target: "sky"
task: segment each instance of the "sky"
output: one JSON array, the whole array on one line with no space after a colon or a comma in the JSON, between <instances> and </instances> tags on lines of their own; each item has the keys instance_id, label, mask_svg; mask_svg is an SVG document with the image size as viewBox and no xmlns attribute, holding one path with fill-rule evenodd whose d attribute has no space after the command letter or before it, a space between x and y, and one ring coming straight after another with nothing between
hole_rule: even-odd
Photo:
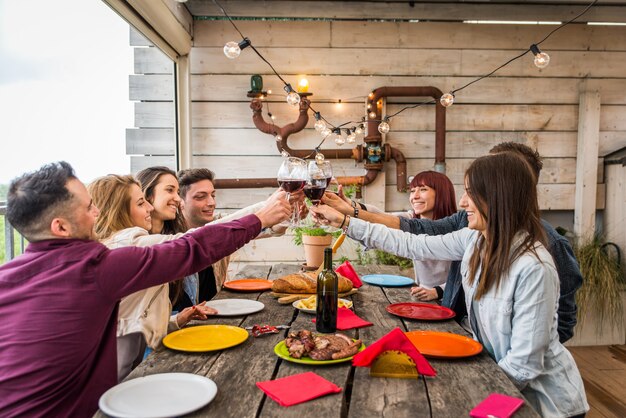
<instances>
[{"instance_id":1,"label":"sky","mask_svg":"<svg viewBox=\"0 0 626 418\"><path fill-rule=\"evenodd\" d=\"M129 45L129 25L100 0L67 0L60 2L45 0L0 0L0 185L25 172L33 170L48 162L64 160L73 165L79 178L86 183L99 176L111 173L129 173L129 157L125 155L125 129L133 127L133 104L129 100L128 79L133 70L132 49Z\"/></svg>"}]
</instances>

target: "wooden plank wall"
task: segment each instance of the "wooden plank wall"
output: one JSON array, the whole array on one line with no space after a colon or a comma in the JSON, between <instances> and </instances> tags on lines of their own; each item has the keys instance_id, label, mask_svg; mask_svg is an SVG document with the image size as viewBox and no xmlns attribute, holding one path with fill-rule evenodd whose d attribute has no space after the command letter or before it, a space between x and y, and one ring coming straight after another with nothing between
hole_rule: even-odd
<instances>
[{"instance_id":1,"label":"wooden plank wall","mask_svg":"<svg viewBox=\"0 0 626 418\"><path fill-rule=\"evenodd\" d=\"M446 170L460 194L464 170L473 159L488 152L493 145L505 140L523 142L539 150L545 159L539 186L540 205L543 210L574 210L579 90L582 81L600 93L601 102L597 208L604 208L603 156L626 145L626 39L624 27L576 25L565 27L541 46L551 57L550 66L542 70L535 68L529 55L457 94L456 103L447 110ZM484 25L438 22L310 21L240 21L238 27L294 87L302 74L308 78L315 108L335 124L360 119L365 113L364 98L372 89L383 86L434 86L447 92L487 73L544 36L555 26L525 25ZM237 60L228 60L221 51L225 42L239 38L230 24L225 21L195 20L191 62L192 74L193 165L212 168L219 178L274 177L280 161L273 138L254 129L247 94L251 73L264 76L264 87L278 93L267 100L279 126L295 121L298 111L285 103L280 82L251 50L244 50ZM135 103L135 129L128 130L127 143L133 172L154 164L174 165L174 144L167 140L174 127L171 65L152 48L135 49L135 74L130 77L130 97ZM434 167L434 109L422 108L406 111L393 119L386 141L406 155L409 175ZM220 190L218 203L225 209L238 208L269 195L269 190ZM396 192L395 162L385 166L385 207L387 211L405 209L408 195ZM311 121L305 130L290 137L290 147L311 149L320 141ZM334 162L336 175L360 175L364 171L351 160ZM402 108L401 100L390 98L386 104L388 115ZM336 148L335 144L326 144L324 148Z\"/></svg>"}]
</instances>

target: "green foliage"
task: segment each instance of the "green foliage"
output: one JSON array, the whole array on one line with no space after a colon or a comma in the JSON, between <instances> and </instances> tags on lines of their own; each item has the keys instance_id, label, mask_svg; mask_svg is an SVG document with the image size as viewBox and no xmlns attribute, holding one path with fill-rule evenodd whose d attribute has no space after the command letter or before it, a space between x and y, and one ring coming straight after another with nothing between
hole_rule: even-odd
<instances>
[{"instance_id":1,"label":"green foliage","mask_svg":"<svg viewBox=\"0 0 626 418\"><path fill-rule=\"evenodd\" d=\"M583 278L583 284L576 296L578 308L578 320L582 325L588 311L597 313L601 324L606 320L615 328L620 328L624 326L624 322L620 292L624 289L624 279L616 256L611 256L607 250L607 246L612 244L607 244L602 237L596 235L592 239L579 242L574 246L575 255L578 261ZM601 325L596 327L597 334L601 335L603 327Z\"/></svg>"},{"instance_id":2,"label":"green foliage","mask_svg":"<svg viewBox=\"0 0 626 418\"><path fill-rule=\"evenodd\" d=\"M403 269L413 268L413 264L412 260L382 251L383 250L369 250L365 251L362 246L356 247L357 258L356 263L359 265L369 265L373 264L390 265L396 265Z\"/></svg>"},{"instance_id":3,"label":"green foliage","mask_svg":"<svg viewBox=\"0 0 626 418\"><path fill-rule=\"evenodd\" d=\"M316 226L311 223L308 225L300 226L292 228L293 236L293 240L295 244L299 246L303 245L302 238L303 235L314 236L322 236L331 235L335 238L342 234L340 229L334 232L330 232L318 226Z\"/></svg>"},{"instance_id":4,"label":"green foliage","mask_svg":"<svg viewBox=\"0 0 626 418\"><path fill-rule=\"evenodd\" d=\"M343 192L346 197L352 199L360 189L360 186L356 184L352 184L350 185L345 185L343 188Z\"/></svg>"},{"instance_id":5,"label":"green foliage","mask_svg":"<svg viewBox=\"0 0 626 418\"><path fill-rule=\"evenodd\" d=\"M403 269L413 268L413 263L411 259L406 258L385 252L381 250L374 250L375 254L378 264L389 265L396 265Z\"/></svg>"},{"instance_id":6,"label":"green foliage","mask_svg":"<svg viewBox=\"0 0 626 418\"><path fill-rule=\"evenodd\" d=\"M5 217L2 215L0 215L0 264L4 263L5 259L6 250L5 243L4 229L5 225ZM14 231L14 253L16 256L22 253L21 248L21 235L16 231ZM25 247L27 244L25 241Z\"/></svg>"},{"instance_id":7,"label":"green foliage","mask_svg":"<svg viewBox=\"0 0 626 418\"><path fill-rule=\"evenodd\" d=\"M9 185L5 184L0 184L0 202L6 202Z\"/></svg>"}]
</instances>

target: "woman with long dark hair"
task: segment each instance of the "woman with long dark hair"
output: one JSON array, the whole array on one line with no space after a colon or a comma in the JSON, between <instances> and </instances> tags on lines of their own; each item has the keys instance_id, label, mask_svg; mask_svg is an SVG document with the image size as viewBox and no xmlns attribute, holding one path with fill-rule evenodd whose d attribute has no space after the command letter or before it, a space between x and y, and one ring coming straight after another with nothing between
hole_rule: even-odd
<instances>
[{"instance_id":1,"label":"woman with long dark hair","mask_svg":"<svg viewBox=\"0 0 626 418\"><path fill-rule=\"evenodd\" d=\"M474 336L522 392L532 407L545 417L570 417L583 415L589 408L586 399L582 380L572 356L559 341L557 330L557 311L559 295L559 281L552 257L546 249L544 232L540 222L535 178L527 164L514 154L504 152L479 158L470 165L465 176L465 192L459 204L467 213L469 228L440 236L415 235L345 216L327 206L311 208L321 222L336 226L343 224L349 236L373 248L377 248L403 256L418 259L462 260L461 268L467 308Z\"/></svg>"}]
</instances>

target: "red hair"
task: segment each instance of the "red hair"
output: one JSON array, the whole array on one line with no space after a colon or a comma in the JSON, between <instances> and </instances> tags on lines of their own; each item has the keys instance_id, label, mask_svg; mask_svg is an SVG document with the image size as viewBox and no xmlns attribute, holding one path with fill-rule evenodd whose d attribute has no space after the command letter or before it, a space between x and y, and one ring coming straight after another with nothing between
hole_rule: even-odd
<instances>
[{"instance_id":1,"label":"red hair","mask_svg":"<svg viewBox=\"0 0 626 418\"><path fill-rule=\"evenodd\" d=\"M451 215L457 212L456 199L455 191L452 183L446 175L435 171L424 171L417 174L410 183L410 188L415 188L425 186L432 188L435 192L435 203L433 213L433 220L440 219Z\"/></svg>"}]
</instances>

